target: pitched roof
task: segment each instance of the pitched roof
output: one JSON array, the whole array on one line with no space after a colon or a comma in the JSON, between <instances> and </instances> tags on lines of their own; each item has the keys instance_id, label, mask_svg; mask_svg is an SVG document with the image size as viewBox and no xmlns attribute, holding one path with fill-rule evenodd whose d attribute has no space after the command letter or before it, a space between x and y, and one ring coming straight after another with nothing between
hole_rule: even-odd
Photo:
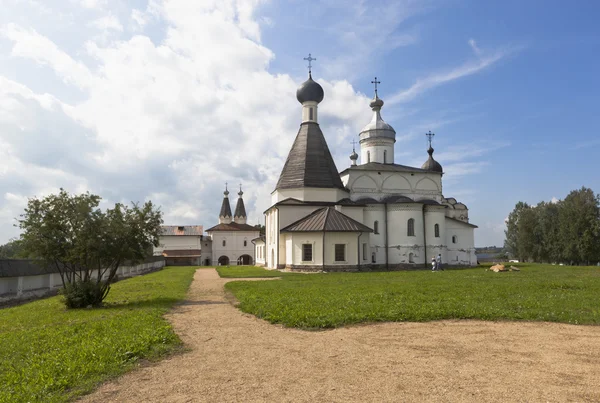
<instances>
[{"instance_id":1,"label":"pitched roof","mask_svg":"<svg viewBox=\"0 0 600 403\"><path fill-rule=\"evenodd\" d=\"M226 195L223 199L223 200L220 212L219 217L232 217L232 215L229 200L227 196Z\"/></svg>"},{"instance_id":2,"label":"pitched roof","mask_svg":"<svg viewBox=\"0 0 600 403\"><path fill-rule=\"evenodd\" d=\"M234 217L246 217L246 212L244 203L242 197L240 196L237 201Z\"/></svg>"},{"instance_id":3,"label":"pitched roof","mask_svg":"<svg viewBox=\"0 0 600 403\"><path fill-rule=\"evenodd\" d=\"M303 122L301 126L284 165L275 189L311 187L324 188L334 188L345 189L322 132L318 124L314 122Z\"/></svg>"},{"instance_id":4,"label":"pitched roof","mask_svg":"<svg viewBox=\"0 0 600 403\"><path fill-rule=\"evenodd\" d=\"M316 210L307 216L289 225L281 230L281 232L373 232L373 230L359 222L338 211L332 206Z\"/></svg>"},{"instance_id":5,"label":"pitched roof","mask_svg":"<svg viewBox=\"0 0 600 403\"><path fill-rule=\"evenodd\" d=\"M241 224L233 222L228 224L222 223L216 225L206 230L206 232L219 231L254 231L259 232L259 229L253 226L246 224Z\"/></svg>"},{"instance_id":6,"label":"pitched roof","mask_svg":"<svg viewBox=\"0 0 600 403\"><path fill-rule=\"evenodd\" d=\"M161 235L166 236L198 236L202 235L203 231L203 226L201 225L176 226L170 225L162 225L161 228Z\"/></svg>"},{"instance_id":7,"label":"pitched roof","mask_svg":"<svg viewBox=\"0 0 600 403\"><path fill-rule=\"evenodd\" d=\"M446 216L445 218L452 221L469 226L473 228L478 228L478 226L461 220Z\"/></svg>"}]
</instances>

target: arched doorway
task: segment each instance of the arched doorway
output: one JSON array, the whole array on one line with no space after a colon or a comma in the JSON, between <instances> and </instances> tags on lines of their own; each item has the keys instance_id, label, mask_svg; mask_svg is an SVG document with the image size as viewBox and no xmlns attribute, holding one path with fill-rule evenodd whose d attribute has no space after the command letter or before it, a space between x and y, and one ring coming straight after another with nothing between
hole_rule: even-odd
<instances>
[{"instance_id":1,"label":"arched doorway","mask_svg":"<svg viewBox=\"0 0 600 403\"><path fill-rule=\"evenodd\" d=\"M238 258L237 263L239 265L249 265L253 264L253 260L251 256L247 254L243 254L245 255L242 255Z\"/></svg>"},{"instance_id":2,"label":"arched doorway","mask_svg":"<svg viewBox=\"0 0 600 403\"><path fill-rule=\"evenodd\" d=\"M226 256L220 256L218 260L218 264L222 266L229 265L229 258Z\"/></svg>"},{"instance_id":3,"label":"arched doorway","mask_svg":"<svg viewBox=\"0 0 600 403\"><path fill-rule=\"evenodd\" d=\"M209 266L211 263L210 259L208 258L206 259L205 260L204 265Z\"/></svg>"}]
</instances>

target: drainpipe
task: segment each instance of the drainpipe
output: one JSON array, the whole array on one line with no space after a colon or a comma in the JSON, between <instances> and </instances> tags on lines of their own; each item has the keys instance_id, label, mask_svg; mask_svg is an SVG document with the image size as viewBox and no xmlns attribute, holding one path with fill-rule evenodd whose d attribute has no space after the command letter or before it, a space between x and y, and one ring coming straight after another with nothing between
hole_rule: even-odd
<instances>
[{"instance_id":1,"label":"drainpipe","mask_svg":"<svg viewBox=\"0 0 600 403\"><path fill-rule=\"evenodd\" d=\"M279 213L279 209L280 208L276 207L277 215L277 225L276 230L277 228L276 235L276 260L274 263L275 265L275 269L278 269L279 263L278 265L279 257L279 250L280 230Z\"/></svg>"},{"instance_id":2,"label":"drainpipe","mask_svg":"<svg viewBox=\"0 0 600 403\"><path fill-rule=\"evenodd\" d=\"M426 230L425 214L425 210L426 206L424 203L422 207L423 223L423 229L424 249L424 254L425 256L424 261L424 265L427 270L428 263L427 252Z\"/></svg>"},{"instance_id":3,"label":"drainpipe","mask_svg":"<svg viewBox=\"0 0 600 403\"><path fill-rule=\"evenodd\" d=\"M384 203L385 213L385 252L386 270L389 270L388 251L388 214L387 203Z\"/></svg>"},{"instance_id":4,"label":"drainpipe","mask_svg":"<svg viewBox=\"0 0 600 403\"><path fill-rule=\"evenodd\" d=\"M322 242L322 265L323 271L325 268L325 237L326 233L324 229L323 231Z\"/></svg>"},{"instance_id":5,"label":"drainpipe","mask_svg":"<svg viewBox=\"0 0 600 403\"><path fill-rule=\"evenodd\" d=\"M359 271L360 269L360 249L361 245L360 243L360 239L362 235L362 231L361 233L360 231L357 240L357 263Z\"/></svg>"}]
</instances>

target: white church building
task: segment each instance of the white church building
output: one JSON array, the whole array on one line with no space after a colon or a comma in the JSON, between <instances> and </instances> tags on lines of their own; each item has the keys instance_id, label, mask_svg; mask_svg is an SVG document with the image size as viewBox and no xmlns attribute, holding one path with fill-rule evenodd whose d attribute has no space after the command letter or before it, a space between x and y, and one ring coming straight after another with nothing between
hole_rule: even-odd
<instances>
[{"instance_id":1,"label":"white church building","mask_svg":"<svg viewBox=\"0 0 600 403\"><path fill-rule=\"evenodd\" d=\"M252 240L258 237L260 232L258 228L252 226L247 223L247 216L243 199L243 193L240 185L240 190L238 194L238 198L234 214L231 213L229 197L229 192L226 187L219 216L219 224L205 230L212 240L212 244L211 255L203 254L203 261L210 259L213 265L251 265L255 263L254 258L255 249Z\"/></svg>"},{"instance_id":2,"label":"white church building","mask_svg":"<svg viewBox=\"0 0 600 403\"><path fill-rule=\"evenodd\" d=\"M429 267L432 258L441 253L443 264L460 266L477 265L474 244L474 225L469 222L467 207L453 198L445 198L442 192L443 167L434 159L430 133L429 157L420 168L397 164L394 156L395 130L381 118L381 112L384 102L379 97L375 86L375 95L370 103L372 118L359 134L360 158L353 150L350 167L339 173L318 122L318 105L325 96L321 86L313 80L309 70L309 78L298 89L296 95L302 107L300 128L282 170L275 189L272 193L272 206L265 211L266 234L264 238L254 239L256 263L271 268L307 271L365 270L384 269L391 270ZM213 236L215 246L220 242Z\"/></svg>"}]
</instances>

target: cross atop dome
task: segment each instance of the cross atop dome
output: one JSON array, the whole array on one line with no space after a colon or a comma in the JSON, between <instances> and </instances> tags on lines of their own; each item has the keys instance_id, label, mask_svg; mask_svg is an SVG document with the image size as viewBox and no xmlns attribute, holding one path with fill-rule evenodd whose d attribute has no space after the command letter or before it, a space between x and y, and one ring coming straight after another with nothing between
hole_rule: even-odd
<instances>
[{"instance_id":1,"label":"cross atop dome","mask_svg":"<svg viewBox=\"0 0 600 403\"><path fill-rule=\"evenodd\" d=\"M430 131L429 132L425 134L428 137L429 147L432 148L432 138L436 135Z\"/></svg>"},{"instance_id":2,"label":"cross atop dome","mask_svg":"<svg viewBox=\"0 0 600 403\"><path fill-rule=\"evenodd\" d=\"M377 85L381 83L381 81L378 81L376 76L374 79L375 80L370 82L373 84L374 84L375 96L375 98L378 98Z\"/></svg>"},{"instance_id":3,"label":"cross atop dome","mask_svg":"<svg viewBox=\"0 0 600 403\"><path fill-rule=\"evenodd\" d=\"M308 61L309 76L310 75L311 75L312 64L310 63L314 60L316 60L316 58L313 58L311 55L311 53L309 53L308 57L306 57L303 59Z\"/></svg>"}]
</instances>

